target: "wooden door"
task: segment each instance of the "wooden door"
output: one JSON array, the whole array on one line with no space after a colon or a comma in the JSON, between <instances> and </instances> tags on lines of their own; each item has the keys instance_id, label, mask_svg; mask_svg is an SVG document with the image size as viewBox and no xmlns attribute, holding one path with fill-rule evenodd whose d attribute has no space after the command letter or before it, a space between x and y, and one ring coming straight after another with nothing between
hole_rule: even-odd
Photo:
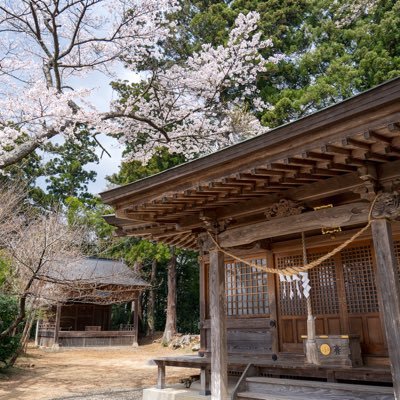
<instances>
[{"instance_id":1,"label":"wooden door","mask_svg":"<svg viewBox=\"0 0 400 400\"><path fill-rule=\"evenodd\" d=\"M379 299L375 282L375 270L373 253L371 241L366 241L349 247L325 262L320 266L310 271L310 275L313 312L316 317L316 326L317 334L360 334L363 355L383 356L387 355L379 310ZM304 298L299 298L296 293L296 283L279 283L277 288L279 301L279 335L281 351L303 352L301 336L306 334L306 302ZM275 261L277 268L302 265L302 255L301 251L276 254ZM329 252L332 248L323 248L308 251L308 259L311 261ZM400 241L398 244L398 254L400 254ZM291 300L290 291L295 292Z\"/></svg>"},{"instance_id":2,"label":"wooden door","mask_svg":"<svg viewBox=\"0 0 400 400\"><path fill-rule=\"evenodd\" d=\"M385 342L379 308L378 294L376 284L376 272L372 247L372 243L370 241L347 248L341 252L341 260L343 272L344 286L344 294L346 299L349 325L349 333L360 335L362 353L365 355L386 356Z\"/></svg>"},{"instance_id":3,"label":"wooden door","mask_svg":"<svg viewBox=\"0 0 400 400\"><path fill-rule=\"evenodd\" d=\"M341 315L340 310L341 306L338 294L336 264L335 259L331 258L318 267L310 271L309 276L312 289L312 302L313 312L316 317L316 330L318 335L327 334L340 334L343 329L344 321ZM279 282L277 287L279 303L278 306L280 350L286 352L303 352L303 346L301 336L307 334L307 323L306 325L307 314L306 301L304 297L299 297L297 291L300 284L295 282L289 283ZM276 254L275 259L275 264L278 269L290 266L297 266L302 265L303 256L300 251L295 252ZM309 262L325 254L323 249L316 251L310 251L308 255Z\"/></svg>"}]
</instances>

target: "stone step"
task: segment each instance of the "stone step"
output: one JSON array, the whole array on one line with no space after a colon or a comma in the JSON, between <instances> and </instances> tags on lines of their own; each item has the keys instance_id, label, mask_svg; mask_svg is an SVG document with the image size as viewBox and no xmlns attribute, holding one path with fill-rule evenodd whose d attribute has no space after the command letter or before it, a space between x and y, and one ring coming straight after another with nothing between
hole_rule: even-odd
<instances>
[{"instance_id":1,"label":"stone step","mask_svg":"<svg viewBox=\"0 0 400 400\"><path fill-rule=\"evenodd\" d=\"M389 387L383 387L364 385L348 384L299 380L257 377L250 377L246 379L247 391L246 393L250 393L255 396L260 395L268 397L250 397L248 398L273 399L298 399L319 400L323 399L332 400L394 400L393 389Z\"/></svg>"},{"instance_id":2,"label":"stone step","mask_svg":"<svg viewBox=\"0 0 400 400\"><path fill-rule=\"evenodd\" d=\"M292 400L314 400L314 398L310 398L309 396L304 396L298 395L295 397L291 395L272 394L268 393L264 393L244 392L240 392L237 396L237 400ZM320 398L318 398L318 400L323 400Z\"/></svg>"},{"instance_id":3,"label":"stone step","mask_svg":"<svg viewBox=\"0 0 400 400\"><path fill-rule=\"evenodd\" d=\"M394 396L389 397L385 394L381 395L378 394L372 395L371 394L366 397L360 396L355 397L351 394L333 395L328 397L324 394L322 397L320 393L311 394L297 393L286 394L280 393L266 393L244 392L240 392L237 396L237 400L323 400L327 399L332 400L374 400L386 400L388 399L393 400Z\"/></svg>"}]
</instances>

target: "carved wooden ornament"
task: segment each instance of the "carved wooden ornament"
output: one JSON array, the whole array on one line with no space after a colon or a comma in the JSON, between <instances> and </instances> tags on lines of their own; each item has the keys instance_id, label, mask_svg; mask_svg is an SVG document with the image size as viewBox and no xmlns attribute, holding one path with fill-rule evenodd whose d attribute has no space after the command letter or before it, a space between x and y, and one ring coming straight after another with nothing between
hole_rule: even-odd
<instances>
[{"instance_id":1,"label":"carved wooden ornament","mask_svg":"<svg viewBox=\"0 0 400 400\"><path fill-rule=\"evenodd\" d=\"M380 194L373 206L372 212L371 214L373 218L385 218L391 220L400 219L400 196L399 192L395 191L391 193L384 193Z\"/></svg>"},{"instance_id":2,"label":"carved wooden ornament","mask_svg":"<svg viewBox=\"0 0 400 400\"><path fill-rule=\"evenodd\" d=\"M273 204L273 205L266 208L264 213L267 220L271 220L273 218L278 217L284 217L301 214L304 207L295 202L291 200L286 199L282 199L278 202Z\"/></svg>"}]
</instances>

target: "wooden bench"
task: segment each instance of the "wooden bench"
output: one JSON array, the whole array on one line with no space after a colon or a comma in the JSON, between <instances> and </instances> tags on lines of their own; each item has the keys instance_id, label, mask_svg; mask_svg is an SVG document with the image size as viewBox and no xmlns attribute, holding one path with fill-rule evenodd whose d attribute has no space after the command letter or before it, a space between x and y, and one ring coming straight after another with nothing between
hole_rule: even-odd
<instances>
[{"instance_id":1,"label":"wooden bench","mask_svg":"<svg viewBox=\"0 0 400 400\"><path fill-rule=\"evenodd\" d=\"M193 368L200 369L200 381L201 389L199 393L201 395L210 395L210 379L209 375L210 371L211 360L209 357L191 356L181 356L179 357L164 357L158 358L153 360L158 367L158 371L157 388L164 390L165 386L166 366L182 367L187 368Z\"/></svg>"}]
</instances>

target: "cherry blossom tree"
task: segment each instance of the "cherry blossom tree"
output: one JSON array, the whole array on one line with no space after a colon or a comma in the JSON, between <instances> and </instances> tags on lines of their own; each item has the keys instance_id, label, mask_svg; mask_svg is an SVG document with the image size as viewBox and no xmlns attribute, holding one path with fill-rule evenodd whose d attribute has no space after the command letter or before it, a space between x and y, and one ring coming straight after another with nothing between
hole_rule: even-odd
<instances>
[{"instance_id":1,"label":"cherry blossom tree","mask_svg":"<svg viewBox=\"0 0 400 400\"><path fill-rule=\"evenodd\" d=\"M105 133L118 136L121 142L132 144L137 156L149 157L155 144L164 144L175 150L193 153L219 147L264 131L253 114L267 106L256 97L256 76L266 71L267 61L277 62L278 56L266 60L259 51L272 45L271 40L263 40L257 29L258 13L240 14L225 46L204 45L201 50L179 64L165 61L162 44L174 31L174 24L170 15L179 9L179 3L172 0L4 0L0 6L0 169L19 161L56 135L78 136L82 127L91 129L92 134ZM154 65L141 73L141 81L112 104L108 112L101 113L89 102L90 90L73 87L74 77L84 78L94 69L112 77L116 64L122 62L135 72L143 65Z\"/></svg>"}]
</instances>

